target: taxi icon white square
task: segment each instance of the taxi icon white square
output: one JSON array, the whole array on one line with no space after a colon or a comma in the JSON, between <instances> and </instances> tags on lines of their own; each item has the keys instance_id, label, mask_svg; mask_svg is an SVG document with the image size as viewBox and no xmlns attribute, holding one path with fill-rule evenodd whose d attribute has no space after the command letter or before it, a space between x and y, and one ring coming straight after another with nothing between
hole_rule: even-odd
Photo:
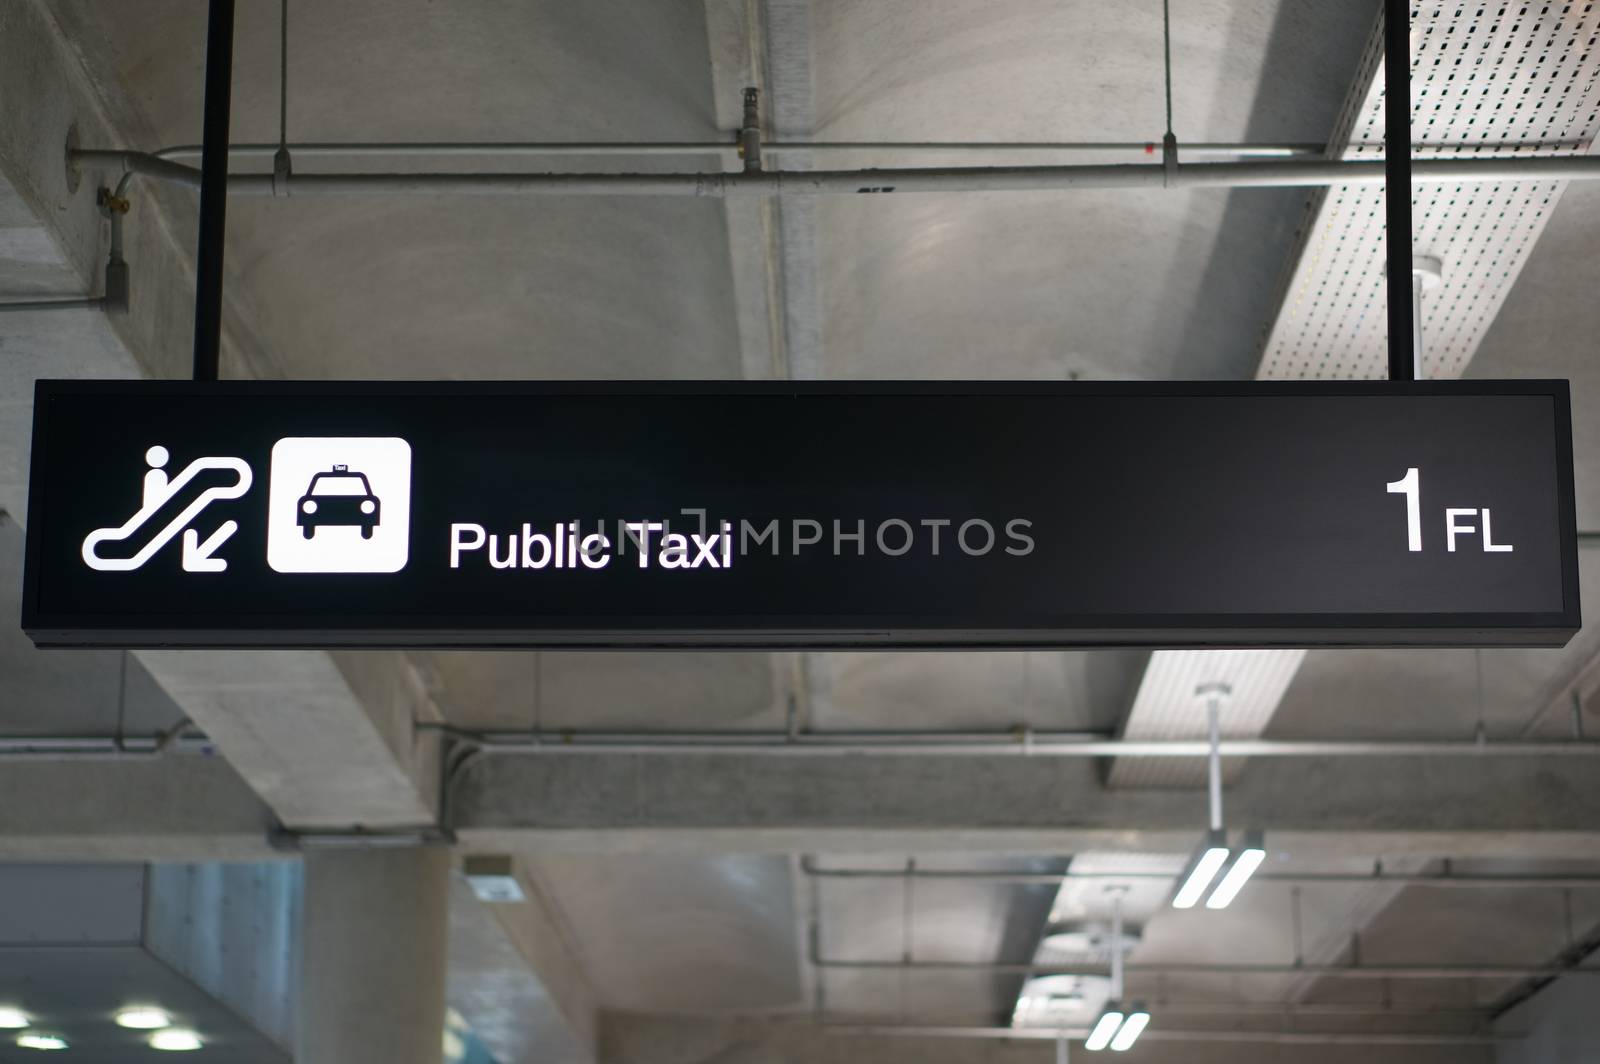
<instances>
[{"instance_id":1,"label":"taxi icon white square","mask_svg":"<svg viewBox=\"0 0 1600 1064\"><path fill-rule=\"evenodd\" d=\"M409 554L411 475L410 443L398 437L287 437L278 440L272 449L268 507L267 559L272 570L282 573L394 573L405 568Z\"/></svg>"}]
</instances>

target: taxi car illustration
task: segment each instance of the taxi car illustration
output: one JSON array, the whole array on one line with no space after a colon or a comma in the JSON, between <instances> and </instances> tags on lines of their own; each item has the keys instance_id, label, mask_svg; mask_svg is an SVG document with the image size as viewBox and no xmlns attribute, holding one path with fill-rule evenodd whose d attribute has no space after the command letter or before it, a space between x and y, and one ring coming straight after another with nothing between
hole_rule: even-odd
<instances>
[{"instance_id":1,"label":"taxi car illustration","mask_svg":"<svg viewBox=\"0 0 1600 1064\"><path fill-rule=\"evenodd\" d=\"M317 528L324 526L358 526L362 537L370 539L381 518L380 501L372 491L365 473L350 471L347 465L334 465L331 470L314 474L306 492L299 500L296 508L297 522L305 538L312 538Z\"/></svg>"}]
</instances>

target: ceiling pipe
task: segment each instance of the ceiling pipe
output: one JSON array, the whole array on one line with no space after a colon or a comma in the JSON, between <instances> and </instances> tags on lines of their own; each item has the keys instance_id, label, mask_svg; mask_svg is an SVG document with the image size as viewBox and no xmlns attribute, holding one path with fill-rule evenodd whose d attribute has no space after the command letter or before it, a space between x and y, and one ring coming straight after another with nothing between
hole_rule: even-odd
<instances>
[{"instance_id":1,"label":"ceiling pipe","mask_svg":"<svg viewBox=\"0 0 1600 1064\"><path fill-rule=\"evenodd\" d=\"M1600 889L1600 876L1525 876L1391 873L1382 871L1369 873L1258 873L1252 877L1252 883L1269 882L1291 885L1367 885L1389 883L1399 885L1446 889ZM936 880L1057 886L1070 881L1170 882L1177 874L1172 872L1098 870L1091 872L1040 873L967 870L899 869L820 868L809 854L800 860L801 873L816 879L889 879L912 878Z\"/></svg>"},{"instance_id":2,"label":"ceiling pipe","mask_svg":"<svg viewBox=\"0 0 1600 1064\"><path fill-rule=\"evenodd\" d=\"M860 170L667 173L433 173L268 174L229 175L228 190L241 195L625 195L710 197L957 192L1010 192L1078 189L1171 188L1316 187L1340 184L1380 184L1385 180L1383 160L1277 160L1210 163L871 169ZM1414 181L1455 183L1501 181L1584 180L1600 178L1600 156L1417 159L1413 164ZM197 185L198 170L135 152L80 149L68 153L73 164L119 164L131 172Z\"/></svg>"},{"instance_id":3,"label":"ceiling pipe","mask_svg":"<svg viewBox=\"0 0 1600 1064\"><path fill-rule=\"evenodd\" d=\"M0 303L0 313L26 313L73 309L100 309L106 306L105 297L72 297L52 300L37 300Z\"/></svg>"},{"instance_id":4,"label":"ceiling pipe","mask_svg":"<svg viewBox=\"0 0 1600 1064\"><path fill-rule=\"evenodd\" d=\"M1325 978L1369 980L1517 979L1573 975L1600 976L1600 967L1567 967L1556 965L1370 965L1174 963L1128 964L1122 967L1127 975L1165 977L1201 975L1252 976L1310 975ZM1110 977L1107 967L1065 967L1032 963L880 960L840 960L811 957L811 963L821 969L892 972L959 973L1036 976L1063 975Z\"/></svg>"},{"instance_id":5,"label":"ceiling pipe","mask_svg":"<svg viewBox=\"0 0 1600 1064\"><path fill-rule=\"evenodd\" d=\"M438 731L487 755L522 754L549 756L593 754L668 755L692 754L795 757L885 756L1152 757L1205 758L1213 750L1208 740L1128 740L1026 730L1003 733L869 732L779 734L726 732L547 732L529 733L475 732L444 726L420 724L418 729ZM1600 741L1584 740L1449 741L1221 740L1220 755L1247 757L1524 757L1600 755Z\"/></svg>"},{"instance_id":6,"label":"ceiling pipe","mask_svg":"<svg viewBox=\"0 0 1600 1064\"><path fill-rule=\"evenodd\" d=\"M1261 1030L1182 1029L1152 1026L1142 1034L1141 1041L1159 1041L1296 1045L1314 1045L1481 1046L1521 1040L1521 1035L1501 1035L1373 1032L1328 1032ZM829 1023L822 1026L830 1035L874 1037L899 1036L928 1038L1011 1039L1055 1040L1063 1033L1077 1040L1088 1033L1086 1027L1042 1027L1038 1028L887 1025Z\"/></svg>"},{"instance_id":7,"label":"ceiling pipe","mask_svg":"<svg viewBox=\"0 0 1600 1064\"><path fill-rule=\"evenodd\" d=\"M309 157L408 157L412 158L626 156L651 157L712 153L732 157L740 150L737 142L699 141L691 142L423 142L313 143L285 145L291 154ZM761 141L761 153L802 152L813 154L876 152L903 154L1094 154L1124 152L1154 155L1162 149L1160 141L874 141L828 142ZM1324 155L1325 147L1319 144L1258 144L1227 142L1183 143L1182 150L1187 154L1247 158L1292 158ZM252 143L231 145L230 155L241 158L274 156L281 146L277 144ZM199 157L202 146L188 144L166 147L150 154L168 160Z\"/></svg>"}]
</instances>

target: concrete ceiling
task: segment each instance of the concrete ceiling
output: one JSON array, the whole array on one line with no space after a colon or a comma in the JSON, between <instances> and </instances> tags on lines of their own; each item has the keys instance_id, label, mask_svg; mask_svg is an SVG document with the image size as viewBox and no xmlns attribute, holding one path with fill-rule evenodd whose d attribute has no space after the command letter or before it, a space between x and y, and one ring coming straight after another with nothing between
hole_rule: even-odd
<instances>
[{"instance_id":1,"label":"concrete ceiling","mask_svg":"<svg viewBox=\"0 0 1600 1064\"><path fill-rule=\"evenodd\" d=\"M844 197L781 207L765 227L714 200L574 198L234 199L229 208L230 345L225 373L297 378L723 378L747 373L750 317L772 317L782 372L834 378L1245 378L1253 375L1307 197L1291 190ZM728 141L730 55L765 73L766 106L786 140L1157 140L1163 128L1160 4L1048 0L816 0L452 4L323 0L290 5L290 141ZM802 1012L822 1003L851 1018L1008 1022L1018 980L980 974L815 973L804 961L813 917L824 957L1028 962L1054 891L983 883L940 884L907 901L901 881L814 885L789 856L528 855L530 873L551 902L602 1008L629 1013ZM446 721L486 729L779 730L1115 730L1128 710L1148 654L1109 652L1007 654L412 654L407 663ZM1174 5L1175 130L1183 141L1324 142L1330 135L1374 23L1376 0L1192 0ZM1266 733L1278 737L1500 737L1558 732L1568 720L1551 706L1600 650L1594 623L1564 651L1326 651L1309 654ZM1562 376L1573 380L1579 527L1600 530L1600 303L1600 187L1568 189L1468 373L1486 377ZM1357 931L1372 962L1544 964L1563 949L1561 898L1346 885L1303 893L1306 958L1338 959ZM90 80L111 146L150 149L199 140L203 0L54 0L43 7ZM142 667L117 655L45 655L0 632L0 675L38 696L5 714L6 735L160 730L180 714ZM1222 918L1145 906L1139 962L1288 961L1294 954L1287 889L1258 886ZM277 6L240 5L232 139L267 143L277 138ZM1175 999L1382 1003L1370 983L1192 978L1160 988ZM27 205L0 195L0 278L9 293L66 290L75 280L53 252L35 262ZM194 245L193 194L138 183L129 239ZM898 851L827 859L864 867L1061 870L1071 854L979 858ZM1392 999L1427 1009L1490 1007L1509 985L1410 981ZM0 323L0 352L60 354L104 340L32 320ZM1353 872L1371 865L1330 838L1325 851L1275 852L1279 869ZM187 300L189 279L135 264L135 300ZM716 154L641 158L628 169L716 168ZM0 576L15 589L21 537L0 528ZM876 153L840 165L936 164L970 159ZM11 434L7 506L19 507L21 435ZM1592 891L1571 909L1580 934L1600 921ZM181 351L146 356L150 372L181 372ZM1063 895L1055 904L1099 916L1104 899ZM616 160L564 157L552 169L610 168ZM1588 575L1584 604L1600 617L1600 576ZM8 426L25 417L26 398L8 390ZM1450 853L1415 852L1419 870Z\"/></svg>"}]
</instances>

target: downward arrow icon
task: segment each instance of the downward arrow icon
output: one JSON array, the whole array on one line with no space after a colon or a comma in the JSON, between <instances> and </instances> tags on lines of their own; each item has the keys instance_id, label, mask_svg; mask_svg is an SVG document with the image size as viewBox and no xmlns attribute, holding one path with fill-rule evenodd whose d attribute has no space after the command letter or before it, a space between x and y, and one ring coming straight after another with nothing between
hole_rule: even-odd
<instances>
[{"instance_id":1,"label":"downward arrow icon","mask_svg":"<svg viewBox=\"0 0 1600 1064\"><path fill-rule=\"evenodd\" d=\"M198 532L192 528L184 530L182 545L182 567L186 572L220 572L227 569L227 560L211 556L215 551L239 529L237 522L229 519L204 541L200 542Z\"/></svg>"}]
</instances>

